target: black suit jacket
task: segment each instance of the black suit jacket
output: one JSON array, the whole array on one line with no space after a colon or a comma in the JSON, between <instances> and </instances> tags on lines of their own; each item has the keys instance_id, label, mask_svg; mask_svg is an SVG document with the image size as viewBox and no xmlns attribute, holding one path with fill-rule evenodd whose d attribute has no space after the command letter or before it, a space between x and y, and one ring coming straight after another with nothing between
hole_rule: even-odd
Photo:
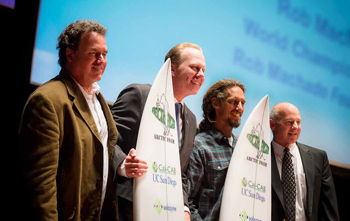
<instances>
[{"instance_id":1,"label":"black suit jacket","mask_svg":"<svg viewBox=\"0 0 350 221\"><path fill-rule=\"evenodd\" d=\"M339 216L337 204L336 195L331 172L326 152L300 143L297 143L303 165L307 187L307 204L305 213L308 221L325 220L339 220ZM274 151L272 151L271 159L272 179L272 221L279 221L285 219L284 205L284 201L281 182L276 162ZM271 147L273 148L272 142Z\"/></svg>"},{"instance_id":2,"label":"black suit jacket","mask_svg":"<svg viewBox=\"0 0 350 221\"><path fill-rule=\"evenodd\" d=\"M119 134L117 145L118 144L121 148L127 155L131 148L136 148L136 144L139 130L140 123L143 111L151 86L148 84L132 84L122 90L113 106L110 108L117 127ZM190 155L193 145L194 138L196 134L196 119L193 113L184 104L183 121L183 127L182 131L183 137L180 149L180 161L182 174L183 196L185 205L188 206L187 185L187 178L185 174L189 160ZM118 177L117 184L117 195L133 202L133 179L129 179L124 177Z\"/></svg>"}]
</instances>

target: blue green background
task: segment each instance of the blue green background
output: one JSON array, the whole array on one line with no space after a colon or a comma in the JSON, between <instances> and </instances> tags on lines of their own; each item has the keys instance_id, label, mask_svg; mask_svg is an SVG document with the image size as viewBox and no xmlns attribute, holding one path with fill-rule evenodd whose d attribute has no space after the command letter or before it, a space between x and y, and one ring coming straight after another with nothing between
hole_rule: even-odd
<instances>
[{"instance_id":1,"label":"blue green background","mask_svg":"<svg viewBox=\"0 0 350 221\"><path fill-rule=\"evenodd\" d=\"M302 120L302 131L299 141L327 151L330 160L350 166L349 126L350 122L350 22L350 1L340 0L323 0L319 1L279 0L196 1L192 0L164 1L119 0L103 1L86 0L82 1L54 0L41 0L33 61L31 81L36 84L44 83L58 74L60 69L57 63L58 55L56 48L57 38L66 25L80 19L89 19L98 21L107 27L108 64L103 77L99 84L106 99L113 104L122 89L132 83L152 83L164 61L164 57L170 48L181 42L194 42L202 47L206 60L205 82L197 95L186 97L185 102L195 114L198 122L202 119L202 98L208 88L217 81L224 78L235 78L244 83L247 88L246 95L247 102L242 120L243 124L254 107L268 93L270 97L270 109L277 103L285 101L295 104L300 109ZM325 60L313 62L306 58L305 48L311 53L320 55L345 67L340 73L325 68ZM316 26L317 16L327 23L328 37L318 32ZM271 63L279 66L281 71L276 78L269 73ZM258 29L248 29L248 21ZM233 130L235 135L239 135L241 128ZM300 87L300 77L306 85ZM301 43L303 47L296 48L296 43ZM311 87L315 88L310 92Z\"/></svg>"}]
</instances>

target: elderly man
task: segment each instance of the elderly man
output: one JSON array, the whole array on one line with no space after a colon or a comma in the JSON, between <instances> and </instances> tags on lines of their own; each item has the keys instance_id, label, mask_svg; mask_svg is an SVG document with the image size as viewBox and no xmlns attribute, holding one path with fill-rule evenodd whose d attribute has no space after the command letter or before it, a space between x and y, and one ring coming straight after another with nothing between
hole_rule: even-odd
<instances>
[{"instance_id":1,"label":"elderly man","mask_svg":"<svg viewBox=\"0 0 350 221\"><path fill-rule=\"evenodd\" d=\"M191 43L180 43L171 49L166 55L165 62L169 57L171 60L171 70L172 74L173 90L176 104L174 104L179 113L180 143L179 149L183 186L183 198L187 206L187 180L184 172L186 170L196 131L196 119L194 115L183 101L186 96L197 94L204 80L204 72L206 68L205 59L202 50L198 45ZM136 144L141 118L147 97L149 93L151 85L141 84L133 84L126 87L119 95L111 110L116 124L120 133L120 139L118 139L118 144L122 149L126 153L137 145ZM118 181L118 190L119 211L123 211L120 215L120 220L133 220L133 180L121 177ZM184 213L189 220L189 211Z\"/></svg>"},{"instance_id":2,"label":"elderly man","mask_svg":"<svg viewBox=\"0 0 350 221\"><path fill-rule=\"evenodd\" d=\"M188 182L188 190L189 202L191 213L191 220L218 220L219 218L223 189L229 164L237 139L232 133L233 128L239 127L244 109L245 101L245 85L234 79L223 79L212 85L204 96L202 106L204 119L199 126L199 134L196 135L193 149L191 154L187 172Z\"/></svg>"},{"instance_id":3,"label":"elderly man","mask_svg":"<svg viewBox=\"0 0 350 221\"><path fill-rule=\"evenodd\" d=\"M287 103L279 103L272 108L270 115L270 126L273 134L271 164L272 174L272 220L301 221L307 220L311 221L324 220L339 220L339 216L335 191L331 172L326 152L297 142L301 131L301 118L299 110L293 104Z\"/></svg>"},{"instance_id":4,"label":"elderly man","mask_svg":"<svg viewBox=\"0 0 350 221\"><path fill-rule=\"evenodd\" d=\"M19 131L19 145L22 165L24 170L26 191L28 195L28 205L30 213L26 215L29 220L118 220L118 215L114 183L113 179L118 166L127 157L120 149L114 148L118 138L118 134L113 118L96 82L101 79L107 64L106 56L108 52L105 38L106 28L97 22L82 20L68 25L58 38L59 63L62 68L58 76L39 87L29 98L24 109ZM136 156L135 150L131 150L125 164L127 176L139 176L145 172L146 166ZM139 169L130 166L135 164Z\"/></svg>"}]
</instances>

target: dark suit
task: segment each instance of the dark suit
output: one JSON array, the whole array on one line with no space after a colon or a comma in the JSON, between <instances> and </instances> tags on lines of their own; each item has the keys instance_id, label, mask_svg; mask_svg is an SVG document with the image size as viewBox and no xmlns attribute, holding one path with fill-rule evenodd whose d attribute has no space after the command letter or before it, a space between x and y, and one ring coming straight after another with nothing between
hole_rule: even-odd
<instances>
[{"instance_id":1,"label":"dark suit","mask_svg":"<svg viewBox=\"0 0 350 221\"><path fill-rule=\"evenodd\" d=\"M151 86L148 84L132 84L125 88L119 95L111 110L114 119L120 136L117 143L121 148L126 155L131 148L136 148L136 144L138 135L139 127L143 111ZM180 150L180 161L182 174L183 192L184 203L188 206L187 185L187 179L185 173L189 160L189 158L193 145L194 138L196 134L196 119L193 113L192 113L185 104L182 118L183 122L182 134L183 134ZM120 212L123 216L123 210L129 210L133 200L133 180L128 178L120 177L117 181L117 192L120 203ZM132 220L132 217L129 217L128 220Z\"/></svg>"},{"instance_id":2,"label":"dark suit","mask_svg":"<svg viewBox=\"0 0 350 221\"><path fill-rule=\"evenodd\" d=\"M339 220L339 215L337 205L336 195L331 172L326 152L303 144L297 142L304 170L307 187L307 202L305 214L308 221L319 220ZM272 221L279 221L285 219L284 203L282 188L279 174L276 162L274 151L272 151L271 159L272 179ZM273 149L272 142L271 145Z\"/></svg>"}]
</instances>

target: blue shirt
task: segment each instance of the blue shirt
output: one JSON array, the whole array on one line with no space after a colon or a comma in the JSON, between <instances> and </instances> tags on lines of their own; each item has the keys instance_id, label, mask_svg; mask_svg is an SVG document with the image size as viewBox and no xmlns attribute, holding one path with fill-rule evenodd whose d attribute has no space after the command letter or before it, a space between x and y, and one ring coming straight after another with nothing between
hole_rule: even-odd
<instances>
[{"instance_id":1,"label":"blue shirt","mask_svg":"<svg viewBox=\"0 0 350 221\"><path fill-rule=\"evenodd\" d=\"M191 220L218 220L219 218L222 195L227 172L235 144L237 143L237 138L232 135L233 139L232 144L229 144L229 140L220 132L215 129L210 123L203 121L200 124L201 132L195 137L194 146L191 153L187 171L188 183L189 206L191 213Z\"/></svg>"}]
</instances>

